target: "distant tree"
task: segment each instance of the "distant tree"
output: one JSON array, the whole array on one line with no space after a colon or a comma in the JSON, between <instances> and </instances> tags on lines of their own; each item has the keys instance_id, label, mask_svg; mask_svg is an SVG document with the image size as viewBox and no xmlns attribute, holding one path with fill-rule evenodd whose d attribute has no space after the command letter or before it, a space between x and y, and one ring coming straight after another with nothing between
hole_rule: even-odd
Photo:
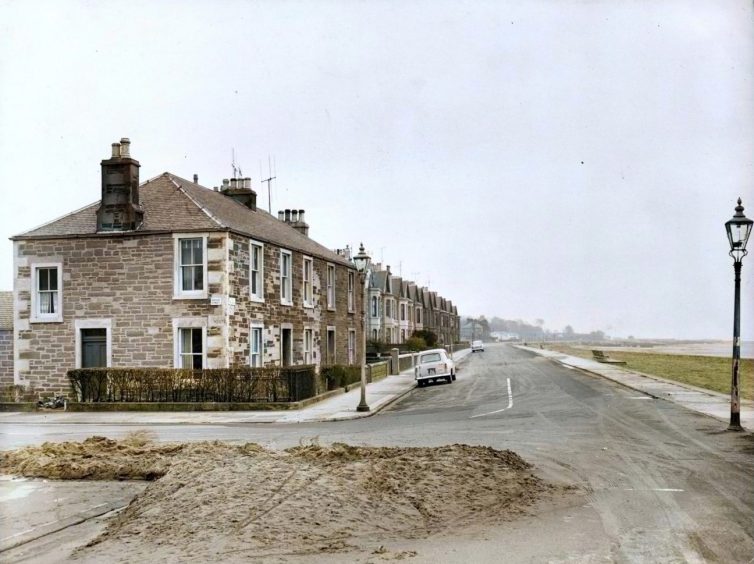
<instances>
[{"instance_id":1,"label":"distant tree","mask_svg":"<svg viewBox=\"0 0 754 564\"><path fill-rule=\"evenodd\" d=\"M436 346L437 342L437 335L433 332L425 329L425 330L414 331L411 337L418 337L424 340L427 347L432 348Z\"/></svg>"},{"instance_id":2,"label":"distant tree","mask_svg":"<svg viewBox=\"0 0 754 564\"><path fill-rule=\"evenodd\" d=\"M575 335L575 332L572 326L568 325L564 328L564 329L563 333L565 338L568 339L573 339Z\"/></svg>"},{"instance_id":3,"label":"distant tree","mask_svg":"<svg viewBox=\"0 0 754 564\"><path fill-rule=\"evenodd\" d=\"M416 352L422 351L427 349L427 344L422 337L415 336L411 336L406 340L406 345L409 351Z\"/></svg>"}]
</instances>

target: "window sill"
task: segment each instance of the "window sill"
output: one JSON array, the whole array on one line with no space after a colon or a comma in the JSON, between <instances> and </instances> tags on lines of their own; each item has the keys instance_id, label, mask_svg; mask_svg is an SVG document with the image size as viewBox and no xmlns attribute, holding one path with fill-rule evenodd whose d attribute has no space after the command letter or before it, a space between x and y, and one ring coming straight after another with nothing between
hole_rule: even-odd
<instances>
[{"instance_id":1,"label":"window sill","mask_svg":"<svg viewBox=\"0 0 754 564\"><path fill-rule=\"evenodd\" d=\"M30 318L29 321L31 323L61 323L64 321L61 315L56 317L42 318L36 317Z\"/></svg>"},{"instance_id":2,"label":"window sill","mask_svg":"<svg viewBox=\"0 0 754 564\"><path fill-rule=\"evenodd\" d=\"M315 306L311 303L304 303L303 306L304 309L313 309L314 307Z\"/></svg>"},{"instance_id":3,"label":"window sill","mask_svg":"<svg viewBox=\"0 0 754 564\"><path fill-rule=\"evenodd\" d=\"M203 293L181 294L174 294L172 298L174 300L200 300L204 299L205 300L209 298L208 293L204 292Z\"/></svg>"},{"instance_id":4,"label":"window sill","mask_svg":"<svg viewBox=\"0 0 754 564\"><path fill-rule=\"evenodd\" d=\"M293 305L293 302L284 300L281 299L280 303L282 306L286 306L289 307Z\"/></svg>"},{"instance_id":5,"label":"window sill","mask_svg":"<svg viewBox=\"0 0 754 564\"><path fill-rule=\"evenodd\" d=\"M264 298L252 295L250 297L250 301L254 303L265 303L265 302Z\"/></svg>"}]
</instances>

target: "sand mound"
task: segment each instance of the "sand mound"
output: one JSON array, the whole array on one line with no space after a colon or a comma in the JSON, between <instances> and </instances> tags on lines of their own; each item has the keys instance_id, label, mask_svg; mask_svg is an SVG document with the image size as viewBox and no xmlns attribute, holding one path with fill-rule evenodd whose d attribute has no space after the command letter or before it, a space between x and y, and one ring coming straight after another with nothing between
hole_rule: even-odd
<instances>
[{"instance_id":1,"label":"sand mound","mask_svg":"<svg viewBox=\"0 0 754 564\"><path fill-rule=\"evenodd\" d=\"M106 531L77 556L94 560L118 556L128 550L128 561L143 561L158 552L198 561L243 559L247 557L280 554L307 554L346 549L374 538L414 538L467 526L510 520L554 488L530 473L530 466L512 451L499 451L486 447L455 445L436 448L395 448L355 447L337 443L331 447L314 446L298 447L282 452L265 451L257 446L227 448L219 458L211 447L204 456L182 455L180 464L174 463L164 477L153 483L110 523Z\"/></svg>"},{"instance_id":2,"label":"sand mound","mask_svg":"<svg viewBox=\"0 0 754 564\"><path fill-rule=\"evenodd\" d=\"M255 444L237 445L215 442L158 444L142 433L117 441L95 436L83 442L51 443L0 454L0 472L60 479L156 479L109 523L105 532L76 555L87 561L152 561L159 555L160 560L233 561L284 554L301 555L349 549L375 540L416 538L473 525L484 525L512 519L556 489L532 474L530 465L512 451L457 444L434 448L363 447L343 444L299 446L280 452L266 450Z\"/></svg>"},{"instance_id":3,"label":"sand mound","mask_svg":"<svg viewBox=\"0 0 754 564\"><path fill-rule=\"evenodd\" d=\"M114 440L98 436L91 437L82 442L44 443L40 446L27 447L14 451L0 452L0 473L50 479L83 480L154 480L163 476L177 456L188 457L194 456L219 455L229 450L238 450L249 453L261 448L256 445L232 446L217 442L187 443L153 443L151 435L143 431L128 434L123 440Z\"/></svg>"}]
</instances>

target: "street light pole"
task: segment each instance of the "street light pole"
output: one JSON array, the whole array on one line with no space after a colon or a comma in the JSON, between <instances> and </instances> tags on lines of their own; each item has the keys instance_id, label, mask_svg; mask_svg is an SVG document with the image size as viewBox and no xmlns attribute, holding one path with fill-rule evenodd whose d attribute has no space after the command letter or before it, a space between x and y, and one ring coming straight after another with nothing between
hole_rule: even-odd
<instances>
[{"instance_id":1,"label":"street light pole","mask_svg":"<svg viewBox=\"0 0 754 564\"><path fill-rule=\"evenodd\" d=\"M361 363L360 402L357 407L357 412L368 412L370 409L366 401L366 336L367 328L366 323L368 311L368 285L371 272L369 268L370 258L366 253L362 242L360 246L359 252L353 259L360 276L360 281L362 285L363 296L362 301L362 346Z\"/></svg>"},{"instance_id":2,"label":"street light pole","mask_svg":"<svg viewBox=\"0 0 754 564\"><path fill-rule=\"evenodd\" d=\"M754 222L743 214L744 208L739 197L733 218L725 224L731 250L729 254L734 260L735 285L734 296L734 316L732 362L731 407L730 423L728 429L734 431L741 431L740 416L740 390L739 379L740 357L740 287L742 260L747 254L746 245Z\"/></svg>"}]
</instances>

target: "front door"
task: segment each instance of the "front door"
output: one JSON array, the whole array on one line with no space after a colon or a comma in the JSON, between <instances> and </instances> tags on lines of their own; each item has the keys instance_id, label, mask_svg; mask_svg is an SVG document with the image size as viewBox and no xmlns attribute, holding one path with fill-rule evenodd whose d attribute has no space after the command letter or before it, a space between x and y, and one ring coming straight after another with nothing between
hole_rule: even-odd
<instances>
[{"instance_id":1,"label":"front door","mask_svg":"<svg viewBox=\"0 0 754 564\"><path fill-rule=\"evenodd\" d=\"M281 334L281 362L282 366L290 366L292 362L292 329L288 329L284 328Z\"/></svg>"},{"instance_id":2,"label":"front door","mask_svg":"<svg viewBox=\"0 0 754 564\"><path fill-rule=\"evenodd\" d=\"M331 329L327 329L327 358L326 365L334 365L336 361L335 347L336 347L335 335L335 331Z\"/></svg>"},{"instance_id":3,"label":"front door","mask_svg":"<svg viewBox=\"0 0 754 564\"><path fill-rule=\"evenodd\" d=\"M88 368L107 367L107 360L106 329L102 328L96 328L94 329L81 329L81 344L82 348L81 355L81 368Z\"/></svg>"}]
</instances>

